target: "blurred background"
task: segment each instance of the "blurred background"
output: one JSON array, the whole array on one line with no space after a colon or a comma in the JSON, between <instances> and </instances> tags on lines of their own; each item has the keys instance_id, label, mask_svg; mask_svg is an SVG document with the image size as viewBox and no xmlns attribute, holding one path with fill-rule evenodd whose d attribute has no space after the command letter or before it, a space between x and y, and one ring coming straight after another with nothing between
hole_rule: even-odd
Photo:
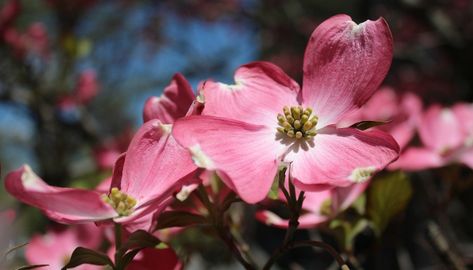
<instances>
[{"instance_id":1,"label":"blurred background","mask_svg":"<svg viewBox=\"0 0 473 270\"><path fill-rule=\"evenodd\" d=\"M411 92L418 94L426 105L437 103L447 106L459 101L473 102L473 0L296 0L170 0L150 1L128 0L103 1L95 0L40 0L34 1L0 0L0 159L2 179L10 171L26 163L51 185L92 187L110 173L110 168L118 154L125 151L133 132L142 122L142 108L147 97L160 94L175 72L183 73L195 89L200 81L210 78L232 83L234 70L240 65L255 60L268 60L278 65L292 77L301 82L304 50L311 33L320 22L338 13L347 13L357 22L384 17L390 26L395 41L395 55L391 69L385 83L400 93ZM366 269L414 269L446 269L450 263L434 244L426 242L425 229L430 219L438 214L434 207L438 194L444 187L432 180L433 190L425 187L424 174L412 176L421 179L412 184L417 194L402 217L391 226L380 240L368 231L362 232L357 243ZM449 204L447 235L451 234L452 239L463 239L459 246L467 264L473 262L473 215L470 188L456 195L453 205ZM34 232L43 230L50 223L37 210L18 203L0 186L0 210L17 209L18 237L25 239ZM297 265L303 269L328 266L331 258L306 249L286 256L282 263L282 269ZM273 249L283 235L282 231L268 228L249 220L247 233L262 251ZM228 256L220 258L210 255L221 251L218 244L198 240L206 245L207 253L199 264L206 267L228 263ZM459 174L472 174L466 168L459 168ZM301 230L300 237L307 237L311 232Z\"/></svg>"}]
</instances>

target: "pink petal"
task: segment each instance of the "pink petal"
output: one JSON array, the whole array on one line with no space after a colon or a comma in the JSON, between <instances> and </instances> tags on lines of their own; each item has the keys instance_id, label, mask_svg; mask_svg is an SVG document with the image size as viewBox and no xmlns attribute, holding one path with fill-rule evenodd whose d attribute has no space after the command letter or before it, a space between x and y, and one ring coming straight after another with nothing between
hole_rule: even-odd
<instances>
[{"instance_id":1,"label":"pink petal","mask_svg":"<svg viewBox=\"0 0 473 270\"><path fill-rule=\"evenodd\" d=\"M277 170L278 160L286 146L275 139L275 130L266 127L249 124L242 122L209 116L192 116L177 121L172 132L177 141L192 152L195 163L200 167L216 171L229 187L236 191L241 198L249 203L255 203L265 198L274 179Z\"/></svg>"},{"instance_id":2,"label":"pink petal","mask_svg":"<svg viewBox=\"0 0 473 270\"><path fill-rule=\"evenodd\" d=\"M435 150L440 154L450 151L462 145L466 136L459 120L451 109L442 107L438 105L431 105L424 114L419 124L419 134L421 139L425 146Z\"/></svg>"},{"instance_id":3,"label":"pink petal","mask_svg":"<svg viewBox=\"0 0 473 270\"><path fill-rule=\"evenodd\" d=\"M234 79L236 83L232 85L208 81L203 85L203 92L205 104L203 114L223 117L236 120L240 120L248 123L257 124L277 123L277 113L283 113L283 106L298 105L297 96L300 87L278 67L268 62L254 62L238 68L235 74Z\"/></svg>"},{"instance_id":4,"label":"pink petal","mask_svg":"<svg viewBox=\"0 0 473 270\"><path fill-rule=\"evenodd\" d=\"M401 150L405 148L414 136L417 127L422 113L422 102L418 96L412 93L405 93L400 99L397 105L397 112L390 118L391 122L384 126L380 126L380 129L385 131L393 136L400 146Z\"/></svg>"},{"instance_id":5,"label":"pink petal","mask_svg":"<svg viewBox=\"0 0 473 270\"><path fill-rule=\"evenodd\" d=\"M144 122L146 122L152 119L159 119L162 123L169 124L173 123L178 118L185 116L194 100L195 96L189 83L181 74L178 73L173 76L171 83L165 88L162 97L149 97L144 106L143 116Z\"/></svg>"},{"instance_id":6,"label":"pink petal","mask_svg":"<svg viewBox=\"0 0 473 270\"><path fill-rule=\"evenodd\" d=\"M367 101L382 82L390 66L392 57L392 37L387 24L382 18L375 21L368 20L360 24L354 23L348 15L337 15L325 21L315 29L308 44L304 58L304 72L302 96L304 104L311 106L319 117L319 126L323 127L330 124L336 124L345 114L362 105Z\"/></svg>"},{"instance_id":7,"label":"pink petal","mask_svg":"<svg viewBox=\"0 0 473 270\"><path fill-rule=\"evenodd\" d=\"M121 180L121 190L135 198L138 202L136 208L147 206L157 200L164 200L174 192L180 189L182 185L187 183L191 174L197 169L192 160L189 152L178 144L171 135L172 126L161 124L159 120L150 120L143 125L137 132L132 140L126 153Z\"/></svg>"},{"instance_id":8,"label":"pink petal","mask_svg":"<svg viewBox=\"0 0 473 270\"><path fill-rule=\"evenodd\" d=\"M335 188L334 191L337 203L337 208L336 213L340 212L346 209L351 206L366 189L369 185L369 181L368 181L361 183L352 185L347 187L343 187Z\"/></svg>"},{"instance_id":9,"label":"pink petal","mask_svg":"<svg viewBox=\"0 0 473 270\"><path fill-rule=\"evenodd\" d=\"M305 195L305 199L303 205L303 209L309 211L314 214L320 215L321 206L322 206L324 202L328 200L332 200L332 196L333 194L332 189L327 189L325 190L318 191L312 192L306 192Z\"/></svg>"},{"instance_id":10,"label":"pink petal","mask_svg":"<svg viewBox=\"0 0 473 270\"><path fill-rule=\"evenodd\" d=\"M267 210L263 210L257 212L255 216L257 220L269 226L273 226L278 228L282 228L284 229L289 227L289 220L284 219L272 212ZM299 220L299 229L308 229L313 228L318 225L328 220L328 217L311 213L307 213L300 216Z\"/></svg>"},{"instance_id":11,"label":"pink petal","mask_svg":"<svg viewBox=\"0 0 473 270\"><path fill-rule=\"evenodd\" d=\"M28 263L33 264L49 264L49 266L44 269L61 269L67 261L66 260L72 253L74 249L78 246L76 240L75 236L72 230L66 230L62 232L57 232L51 231L43 235L35 235L29 240L29 244L25 248L25 257Z\"/></svg>"},{"instance_id":12,"label":"pink petal","mask_svg":"<svg viewBox=\"0 0 473 270\"><path fill-rule=\"evenodd\" d=\"M459 161L467 166L472 169L473 169L473 147L468 148L470 149L464 150L466 151L462 153L459 158Z\"/></svg>"},{"instance_id":13,"label":"pink petal","mask_svg":"<svg viewBox=\"0 0 473 270\"><path fill-rule=\"evenodd\" d=\"M471 138L473 138L473 103L459 103L454 105L452 109L455 114L459 120L460 123L464 132Z\"/></svg>"},{"instance_id":14,"label":"pink petal","mask_svg":"<svg viewBox=\"0 0 473 270\"><path fill-rule=\"evenodd\" d=\"M125 163L126 153L122 153L116 160L113 166L112 171L112 176L110 180L109 190L110 189L114 187L120 188L121 186L122 177L124 164Z\"/></svg>"},{"instance_id":15,"label":"pink petal","mask_svg":"<svg viewBox=\"0 0 473 270\"><path fill-rule=\"evenodd\" d=\"M422 104L421 100L415 95L411 93L407 93L399 97L394 90L388 87L384 87L376 92L366 104L361 108L345 116L337 125L337 127L347 127L362 121L384 121L388 123L374 127L386 132L393 136L402 149L408 144L413 137L421 114Z\"/></svg>"},{"instance_id":16,"label":"pink petal","mask_svg":"<svg viewBox=\"0 0 473 270\"><path fill-rule=\"evenodd\" d=\"M392 137L386 133L376 130L362 132L353 128L338 129L331 127L327 127L320 131L315 137L312 145L292 149L285 158L285 160L292 163L292 169L291 174L294 179L296 186L303 190L315 191L332 186L347 186L353 183L357 183L366 181L376 172L382 169L399 156L399 147Z\"/></svg>"},{"instance_id":17,"label":"pink petal","mask_svg":"<svg viewBox=\"0 0 473 270\"><path fill-rule=\"evenodd\" d=\"M69 227L68 229L61 231L55 231L51 230L43 235L34 235L30 240L28 244L25 248L25 258L29 264L48 264L50 265L41 269L57 270L62 268L65 264L75 248L80 246L93 249L97 248L97 245L89 245L82 241L82 236L87 236L79 234L81 230L85 229L98 239L94 240L94 244L99 244L102 240L97 233L98 229L93 225L88 225L95 227L95 232L87 228L82 228L84 224L78 227ZM86 264L73 269L82 270L99 270L103 267Z\"/></svg>"},{"instance_id":18,"label":"pink petal","mask_svg":"<svg viewBox=\"0 0 473 270\"><path fill-rule=\"evenodd\" d=\"M89 221L98 221L112 218L116 216L116 212L107 204L102 201L100 193L93 191L80 189L56 187L50 186L44 182L33 172L29 166L25 165L19 169L8 174L5 181L5 187L8 192L19 200L42 210L52 219L58 222L70 224L75 223L83 223Z\"/></svg>"},{"instance_id":19,"label":"pink petal","mask_svg":"<svg viewBox=\"0 0 473 270\"><path fill-rule=\"evenodd\" d=\"M398 160L389 165L389 169L400 169L408 171L414 171L440 167L446 164L446 160L439 155L436 151L430 149L424 148L412 147L406 149L400 156Z\"/></svg>"}]
</instances>

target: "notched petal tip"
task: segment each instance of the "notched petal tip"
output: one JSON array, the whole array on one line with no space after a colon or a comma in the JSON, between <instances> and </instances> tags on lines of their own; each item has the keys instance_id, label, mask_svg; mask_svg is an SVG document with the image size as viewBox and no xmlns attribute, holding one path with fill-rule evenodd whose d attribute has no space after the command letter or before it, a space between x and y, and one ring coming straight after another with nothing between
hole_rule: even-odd
<instances>
[{"instance_id":1,"label":"notched petal tip","mask_svg":"<svg viewBox=\"0 0 473 270\"><path fill-rule=\"evenodd\" d=\"M355 183L362 183L368 180L375 174L377 170L375 166L369 166L365 167L360 167L356 168L353 170L348 178L350 180Z\"/></svg>"},{"instance_id":2,"label":"notched petal tip","mask_svg":"<svg viewBox=\"0 0 473 270\"><path fill-rule=\"evenodd\" d=\"M192 160L194 161L195 165L201 168L209 169L210 170L214 170L215 168L214 162L213 162L211 158L205 154L205 152L201 149L200 145L196 144L196 145L190 147L189 150L192 156Z\"/></svg>"},{"instance_id":3,"label":"notched petal tip","mask_svg":"<svg viewBox=\"0 0 473 270\"><path fill-rule=\"evenodd\" d=\"M21 176L21 180L23 184L24 187L33 191L40 191L42 190L39 185L38 187L38 183L37 179L39 178L29 165L26 164L21 167L22 172Z\"/></svg>"}]
</instances>

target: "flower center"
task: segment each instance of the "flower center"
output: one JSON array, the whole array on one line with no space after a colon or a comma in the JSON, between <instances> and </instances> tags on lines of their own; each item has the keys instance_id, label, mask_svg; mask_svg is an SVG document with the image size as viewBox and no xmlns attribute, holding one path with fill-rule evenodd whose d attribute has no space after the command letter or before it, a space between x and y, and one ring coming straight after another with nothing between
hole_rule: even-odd
<instances>
[{"instance_id":1,"label":"flower center","mask_svg":"<svg viewBox=\"0 0 473 270\"><path fill-rule=\"evenodd\" d=\"M125 193L121 192L118 188L114 187L111 191L109 195L105 194L102 195L102 200L111 205L120 216L128 216L133 212L133 208L136 206L137 202L134 198L130 196Z\"/></svg>"},{"instance_id":2,"label":"flower center","mask_svg":"<svg viewBox=\"0 0 473 270\"><path fill-rule=\"evenodd\" d=\"M291 138L299 139L303 138L307 140L312 139L316 134L316 125L318 121L318 117L314 115L312 117L312 108L308 107L304 109L302 106L291 106L293 107L284 106L283 110L284 114L278 114L277 117L279 127L277 127L278 132L282 133Z\"/></svg>"}]
</instances>

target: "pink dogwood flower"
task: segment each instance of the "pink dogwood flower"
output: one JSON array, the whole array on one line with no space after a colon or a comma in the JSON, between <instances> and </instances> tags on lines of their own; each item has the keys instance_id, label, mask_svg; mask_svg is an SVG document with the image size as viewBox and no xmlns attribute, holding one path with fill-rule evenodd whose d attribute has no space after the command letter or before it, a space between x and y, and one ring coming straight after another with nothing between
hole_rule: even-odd
<instances>
[{"instance_id":1,"label":"pink dogwood flower","mask_svg":"<svg viewBox=\"0 0 473 270\"><path fill-rule=\"evenodd\" d=\"M423 144L421 147L411 147L406 149L397 161L390 165L390 168L412 171L441 167L453 163L461 163L473 169L473 104L458 103L451 108L444 108L439 105L431 105L423 115L418 127L419 136Z\"/></svg>"},{"instance_id":2,"label":"pink dogwood flower","mask_svg":"<svg viewBox=\"0 0 473 270\"><path fill-rule=\"evenodd\" d=\"M422 103L419 97L412 93L405 93L401 95L397 94L392 88L387 87L383 87L375 93L367 103L363 107L344 118L338 126L345 127L365 120L387 122L387 123L375 127L375 128L386 132L393 136L400 146L401 149L404 149L414 136L419 119L422 113Z\"/></svg>"},{"instance_id":3,"label":"pink dogwood flower","mask_svg":"<svg viewBox=\"0 0 473 270\"><path fill-rule=\"evenodd\" d=\"M82 104L86 104L93 100L94 97L99 93L100 87L97 78L96 72L92 69L88 69L81 72L77 81L74 91L74 96L78 103Z\"/></svg>"},{"instance_id":4,"label":"pink dogwood flower","mask_svg":"<svg viewBox=\"0 0 473 270\"><path fill-rule=\"evenodd\" d=\"M347 187L341 187L315 192L306 192L303 207L304 212L299 219L299 228L305 229L312 228L331 219L344 210L351 206L356 199L362 194L369 184L369 180L360 184L353 184ZM269 210L263 210L256 213L256 218L265 224L281 228L287 228L289 225L289 220L284 219ZM284 196L281 194L279 199L284 200Z\"/></svg>"},{"instance_id":5,"label":"pink dogwood flower","mask_svg":"<svg viewBox=\"0 0 473 270\"><path fill-rule=\"evenodd\" d=\"M83 224L78 226L70 227L61 231L50 230L43 235L38 234L33 236L25 248L25 257L28 263L33 265L48 264L48 266L40 268L43 269L54 270L61 269L68 261L74 249L80 246L92 249L98 248L102 240L101 230L92 224ZM86 264L73 269L82 270L98 270L103 267Z\"/></svg>"},{"instance_id":6,"label":"pink dogwood flower","mask_svg":"<svg viewBox=\"0 0 473 270\"><path fill-rule=\"evenodd\" d=\"M179 190L181 186L189 182L196 168L192 161L189 153L179 145L170 134L170 126L163 124L158 120L151 120L143 125L138 131L132 140L126 154L117 160L109 193L105 194L92 190L49 186L34 173L29 166L25 165L19 169L10 173L6 177L5 186L7 191L21 201L43 210L47 216L56 221L63 223L80 223L113 219L115 222L134 227L137 223L143 224L143 217L165 208L170 202L175 191ZM145 224L150 224L146 220Z\"/></svg>"},{"instance_id":7,"label":"pink dogwood flower","mask_svg":"<svg viewBox=\"0 0 473 270\"><path fill-rule=\"evenodd\" d=\"M336 124L347 114L363 105L380 85L388 70L392 59L392 38L386 22L382 19L355 24L348 15L338 15L327 20L317 27L311 36L304 58L303 90L277 66L266 62L254 62L241 67L235 72L235 85L208 81L202 85L201 96L205 104L202 116L192 116L179 120L174 124L173 133L179 143L190 150L196 165L216 172L228 186L237 192L242 199L249 203L255 203L266 197L280 164L291 164L291 177L298 189L314 191L339 186L346 186L368 180L375 172L381 170L398 156L399 146L390 135L377 130L363 131L352 128L337 128Z\"/></svg>"}]
</instances>

